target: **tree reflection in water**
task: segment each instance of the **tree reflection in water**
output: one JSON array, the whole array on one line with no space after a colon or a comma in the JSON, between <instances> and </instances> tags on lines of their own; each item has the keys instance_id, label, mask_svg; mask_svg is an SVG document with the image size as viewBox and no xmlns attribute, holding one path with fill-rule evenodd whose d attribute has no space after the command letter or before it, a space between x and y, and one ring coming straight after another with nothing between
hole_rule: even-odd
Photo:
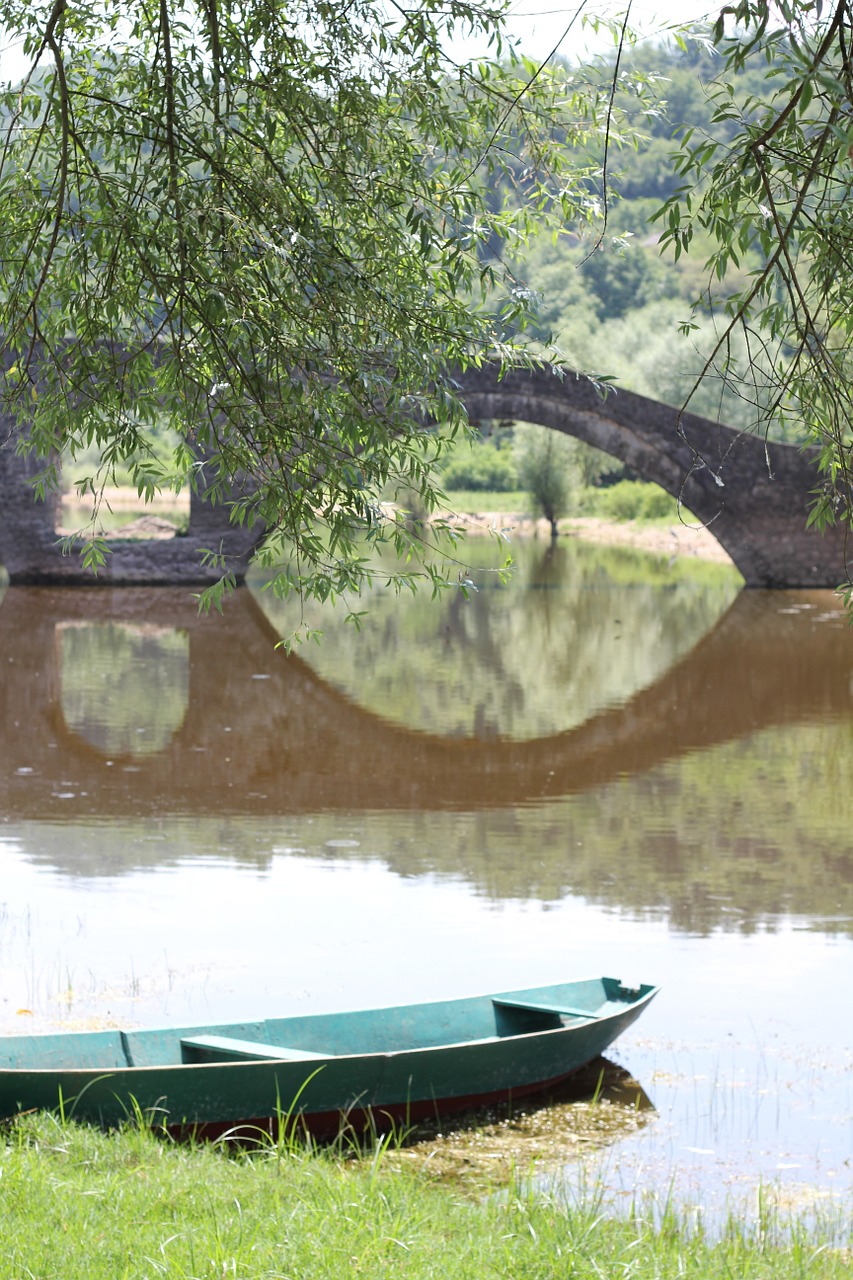
<instances>
[{"instance_id":1,"label":"tree reflection in water","mask_svg":"<svg viewBox=\"0 0 853 1280\"><path fill-rule=\"evenodd\" d=\"M306 621L323 632L323 644L306 649L305 656L317 673L359 705L396 724L436 735L532 739L562 732L629 698L659 678L710 630L738 593L739 576L727 565L660 562L647 555L585 545L566 539L552 547L532 540L514 547L515 571L506 584L494 573L495 549L491 540L470 538L463 549L473 560L464 567L478 589L467 598L457 592L431 599L428 592L403 600L377 589L364 604L367 612L358 631L344 622L344 609L309 607ZM296 624L296 608L262 592L258 603L282 635Z\"/></svg>"},{"instance_id":2,"label":"tree reflection in water","mask_svg":"<svg viewBox=\"0 0 853 1280\"><path fill-rule=\"evenodd\" d=\"M183 722L189 699L189 633L162 626L116 622L78 622L57 625L58 659L62 713L67 727L106 755L149 755L165 749Z\"/></svg>"}]
</instances>

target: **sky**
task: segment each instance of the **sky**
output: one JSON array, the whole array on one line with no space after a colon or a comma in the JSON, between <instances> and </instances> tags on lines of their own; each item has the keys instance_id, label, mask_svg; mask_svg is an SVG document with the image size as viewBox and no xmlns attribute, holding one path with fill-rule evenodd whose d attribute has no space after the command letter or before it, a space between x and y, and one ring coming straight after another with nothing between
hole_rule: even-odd
<instances>
[{"instance_id":1,"label":"sky","mask_svg":"<svg viewBox=\"0 0 853 1280\"><path fill-rule=\"evenodd\" d=\"M555 51L567 57L578 58L588 54L604 52L613 47L612 37L605 33L595 36L589 26L589 18L595 15L622 18L626 9L625 0L586 0L582 10L586 23L580 17L579 0L568 0L564 5L557 0L515 0L509 11L508 32L519 41L519 51L535 58L545 58ZM642 36L655 35L677 25L716 19L725 0L658 0L632 0L628 24ZM486 53L485 46L470 45L471 54Z\"/></svg>"},{"instance_id":2,"label":"sky","mask_svg":"<svg viewBox=\"0 0 853 1280\"><path fill-rule=\"evenodd\" d=\"M534 58L543 59L555 51L571 58L579 58L588 54L605 52L612 47L612 37L603 34L596 38L579 16L571 23L580 2L587 17L595 13L613 17L625 14L626 0L568 0L564 5L558 0L514 0L510 10L508 33L519 41L519 51ZM631 0L630 24L643 35L658 33L671 26L716 17L725 0L654 0ZM26 68L20 49L7 43L0 28L0 80L17 79ZM478 43L454 41L453 56L457 61L464 57L485 56L488 51L485 42Z\"/></svg>"}]
</instances>

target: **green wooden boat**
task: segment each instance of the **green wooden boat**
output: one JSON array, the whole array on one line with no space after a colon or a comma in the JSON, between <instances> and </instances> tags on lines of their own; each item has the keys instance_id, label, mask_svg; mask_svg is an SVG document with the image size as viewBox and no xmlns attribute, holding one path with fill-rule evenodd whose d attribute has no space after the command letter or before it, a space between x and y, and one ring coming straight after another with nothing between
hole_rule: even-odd
<instances>
[{"instance_id":1,"label":"green wooden boat","mask_svg":"<svg viewBox=\"0 0 853 1280\"><path fill-rule=\"evenodd\" d=\"M108 1030L0 1037L0 1118L28 1110L64 1108L64 1114L112 1126L141 1111L174 1131L193 1129L212 1136L238 1126L268 1127L285 1117L321 1134L339 1131L343 1119L354 1127L411 1121L532 1094L565 1079L605 1050L639 1015L657 992L653 986L629 987L609 977L452 1000L332 1014L314 1014L239 1023L159 1029Z\"/></svg>"}]
</instances>

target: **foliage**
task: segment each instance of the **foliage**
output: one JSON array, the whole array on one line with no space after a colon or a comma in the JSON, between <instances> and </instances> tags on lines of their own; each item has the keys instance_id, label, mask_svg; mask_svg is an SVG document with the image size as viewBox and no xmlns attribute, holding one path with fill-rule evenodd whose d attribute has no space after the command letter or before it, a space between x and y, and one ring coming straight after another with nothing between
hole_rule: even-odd
<instances>
[{"instance_id":1,"label":"foliage","mask_svg":"<svg viewBox=\"0 0 853 1280\"><path fill-rule=\"evenodd\" d=\"M853 192L853 133L850 116L853 70L849 38L853 6L846 0L828 6L785 0L771 9L763 0L744 0L724 11L714 29L714 40L724 59L724 70L711 89L715 121L724 124L731 136L726 143L691 128L681 140L678 165L683 187L661 209L662 240L680 257L693 251L693 239L701 232L710 240L709 277L711 283L727 280L748 257L756 263L747 280L739 283L723 307L719 336L696 382L713 374L724 379L751 407L754 424L763 429L776 420L803 422L819 447L826 484L811 514L817 525L853 519L853 476L851 472L851 369L853 365L853 317L849 306L853 236L850 199ZM733 78L757 66L765 75L744 102L733 92ZM738 359L732 345L739 334L746 354ZM708 290L699 306L710 305Z\"/></svg>"},{"instance_id":2,"label":"foliage","mask_svg":"<svg viewBox=\"0 0 853 1280\"><path fill-rule=\"evenodd\" d=\"M87 479L97 473L101 463L101 453L98 443L94 441L86 447L77 451L74 457L67 456L63 462L61 484L64 492L72 492L80 489L87 490ZM155 425L150 433L146 435L145 459L148 463L158 465L164 472L170 467L174 453L180 439L174 431ZM143 459L132 457L122 463L116 463L111 467L109 476L110 484L126 488L135 488L133 464Z\"/></svg>"},{"instance_id":3,"label":"foliage","mask_svg":"<svg viewBox=\"0 0 853 1280\"><path fill-rule=\"evenodd\" d=\"M628 467L622 461L603 451L582 441L573 439L574 464L580 485L586 489L595 489L613 484L630 473Z\"/></svg>"},{"instance_id":4,"label":"foliage","mask_svg":"<svg viewBox=\"0 0 853 1280\"><path fill-rule=\"evenodd\" d=\"M630 480L622 480L602 491L598 504L601 512L609 518L620 520L646 520L665 519L676 520L678 516L676 500L659 486Z\"/></svg>"},{"instance_id":5,"label":"foliage","mask_svg":"<svg viewBox=\"0 0 853 1280\"><path fill-rule=\"evenodd\" d=\"M40 488L56 481L47 459L96 446L101 464L84 486L94 492L126 463L140 494L190 484L228 507L233 521L265 524L264 563L279 565L275 589L329 597L361 586L371 573L355 535L391 540L404 558L412 536L377 504L387 487L416 490L429 510L437 500L429 465L441 448L427 424L432 417L465 428L451 371L489 355L505 362L526 358L519 338L531 303L494 250L523 240L543 220L578 226L595 214L583 147L601 128L610 93L575 80L569 72L520 60L502 39L502 7L485 0L420 1L394 15L377 0L355 0L343 10L322 0L174 3L135 8L131 17L107 0L10 0L3 13L7 39L21 38L33 66L23 82L0 93L1 330L8 353L2 397L29 429L28 445L46 460ZM487 35L497 61L456 65L444 51L467 34ZM169 467L152 454L152 433L164 425L179 436ZM497 208L489 192L500 179L516 197Z\"/></svg>"},{"instance_id":6,"label":"foliage","mask_svg":"<svg viewBox=\"0 0 853 1280\"><path fill-rule=\"evenodd\" d=\"M689 255L661 258L661 227L654 219L662 198L675 197L680 183L675 161L678 134L691 129L724 149L735 140L738 122L716 115L712 96L723 72L726 91L742 112L767 87L767 69L747 65L726 71L706 32L697 29L689 40L676 43L639 45L624 49L621 65L634 78L617 83L617 96L627 121L633 126L635 144L612 154L608 168L611 185L606 234L593 237L572 229L556 239L541 236L525 251L518 269L541 300L535 333L542 342L553 341L572 367L612 376L633 390L679 407L689 398L692 411L746 430L756 425L756 405L747 402L730 376L731 366L752 367L755 395L764 410L769 404L766 354L740 332L729 335L727 351L729 363L709 361L726 327L724 308L727 296L747 286L762 261L757 247L747 249L722 279L705 288L704 258L714 251L713 235L696 221ZM764 428L774 437L803 443L807 435L797 418L764 417ZM604 81L613 60L586 69ZM700 293L688 332L678 332ZM644 82L645 94L638 99L631 91L638 78Z\"/></svg>"},{"instance_id":7,"label":"foliage","mask_svg":"<svg viewBox=\"0 0 853 1280\"><path fill-rule=\"evenodd\" d=\"M719 337L719 327L711 317L698 314L689 334L680 333L678 327L688 308L680 301L659 300L629 311L620 317L606 318L593 332L578 335L576 328L570 327L560 333L560 343L568 342L587 356L587 366L618 374L620 382L636 392L675 406L682 405L696 383L707 357ZM713 376L710 370L692 395L690 406L692 411L734 427L749 429L754 419L754 411L723 376ZM797 438L796 424L776 424L771 434L777 438ZM732 352L745 355L746 347L736 334L732 340Z\"/></svg>"},{"instance_id":8,"label":"foliage","mask_svg":"<svg viewBox=\"0 0 853 1280\"><path fill-rule=\"evenodd\" d=\"M623 52L618 93L625 119L634 127L635 145L621 148L611 159L609 171L617 200L610 204L615 228L640 233L646 225L629 216L637 211L637 200L652 201L655 209L682 185L672 160L677 138L687 129L702 129L724 144L732 140L737 128L731 121L716 119L710 93L724 66L710 38L710 30L704 23L687 29L677 36L657 42L632 43ZM732 98L742 103L761 90L767 75L762 66L743 66L726 74ZM614 60L612 54L599 69L599 76L605 81ZM638 96L633 88L641 81L646 91Z\"/></svg>"},{"instance_id":9,"label":"foliage","mask_svg":"<svg viewBox=\"0 0 853 1280\"><path fill-rule=\"evenodd\" d=\"M501 447L501 441L476 442L472 440L459 440L450 448L440 474L444 488L451 492L459 490L511 492L519 488L519 478L511 448Z\"/></svg>"}]
</instances>

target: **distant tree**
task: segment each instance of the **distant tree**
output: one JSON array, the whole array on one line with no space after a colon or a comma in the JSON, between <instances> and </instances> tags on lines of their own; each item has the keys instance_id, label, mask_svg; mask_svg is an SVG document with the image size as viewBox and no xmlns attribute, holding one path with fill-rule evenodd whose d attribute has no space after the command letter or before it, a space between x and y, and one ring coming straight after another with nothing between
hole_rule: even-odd
<instances>
[{"instance_id":1,"label":"distant tree","mask_svg":"<svg viewBox=\"0 0 853 1280\"><path fill-rule=\"evenodd\" d=\"M537 330L544 339L550 331L558 331L571 312L592 312L592 322L618 318L663 296L672 288L672 269L661 262L657 251L638 245L633 235L611 234L597 242L592 236L581 245L567 236L554 242L544 238L527 253L520 271L538 297Z\"/></svg>"},{"instance_id":2,"label":"distant tree","mask_svg":"<svg viewBox=\"0 0 853 1280\"><path fill-rule=\"evenodd\" d=\"M572 495L577 486L573 440L553 430L531 424L519 424L515 430L516 465L521 483L529 495L535 510L549 522L552 541L558 537L558 521L569 509Z\"/></svg>"}]
</instances>

